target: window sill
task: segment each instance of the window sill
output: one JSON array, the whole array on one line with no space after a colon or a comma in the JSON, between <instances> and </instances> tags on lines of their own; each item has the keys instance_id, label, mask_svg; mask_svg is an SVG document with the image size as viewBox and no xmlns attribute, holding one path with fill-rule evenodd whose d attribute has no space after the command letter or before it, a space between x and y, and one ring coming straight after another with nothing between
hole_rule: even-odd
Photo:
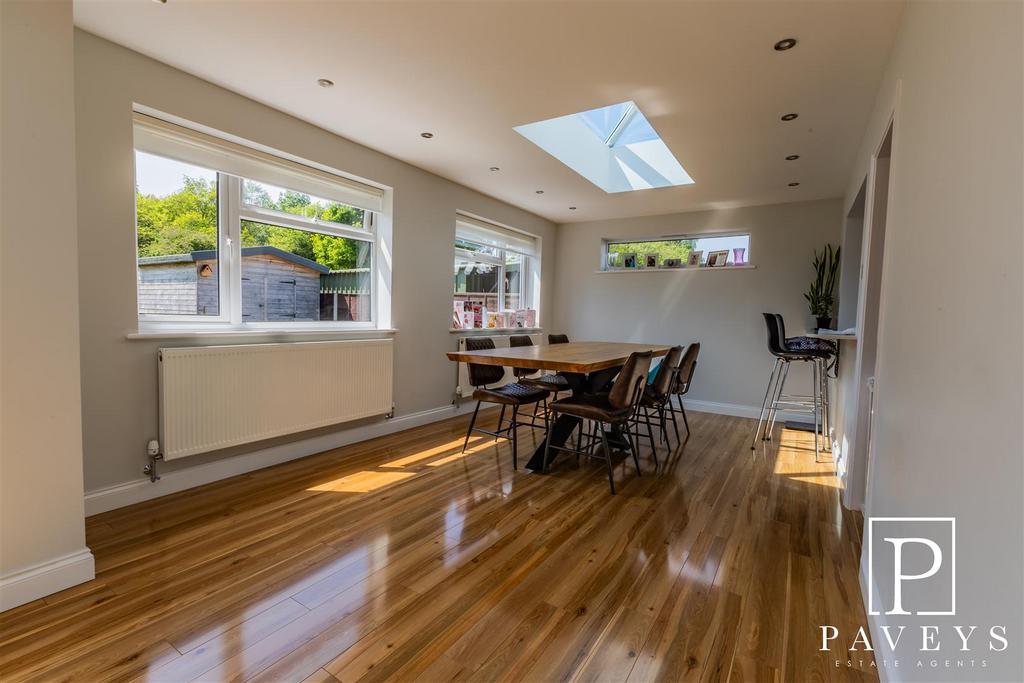
<instances>
[{"instance_id":1,"label":"window sill","mask_svg":"<svg viewBox=\"0 0 1024 683\"><path fill-rule=\"evenodd\" d=\"M535 333L543 331L543 327L535 327L527 328L450 328L449 332L452 334L483 335L500 335L504 334L508 335L520 333Z\"/></svg>"},{"instance_id":2,"label":"window sill","mask_svg":"<svg viewBox=\"0 0 1024 683\"><path fill-rule=\"evenodd\" d=\"M756 269L756 265L747 264L736 266L736 265L713 267L708 267L654 268L618 269L602 269L594 271L595 273L604 274L639 273L644 272L648 273L659 272L680 272L742 270Z\"/></svg>"},{"instance_id":3,"label":"window sill","mask_svg":"<svg viewBox=\"0 0 1024 683\"><path fill-rule=\"evenodd\" d=\"M246 330L230 329L211 329L207 330L183 329L179 330L167 329L144 329L126 334L127 340L171 340L175 339L190 340L219 340L264 339L271 341L294 341L306 339L330 339L335 340L376 338L384 336L393 336L399 330L392 328L368 329L307 329L292 330L280 329L250 329Z\"/></svg>"}]
</instances>

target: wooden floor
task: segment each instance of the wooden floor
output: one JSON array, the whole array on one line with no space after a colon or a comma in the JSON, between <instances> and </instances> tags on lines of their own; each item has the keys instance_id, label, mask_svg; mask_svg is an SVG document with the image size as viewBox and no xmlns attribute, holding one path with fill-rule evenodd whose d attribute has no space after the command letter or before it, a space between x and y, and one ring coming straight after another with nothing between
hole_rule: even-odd
<instances>
[{"instance_id":1,"label":"wooden floor","mask_svg":"<svg viewBox=\"0 0 1024 683\"><path fill-rule=\"evenodd\" d=\"M466 419L455 419L315 456L90 518L86 536L96 559L96 580L0 615L0 680L309 681L656 681L712 680L749 681L876 680L869 662L849 670L818 652L818 624L836 624L847 634L865 621L857 578L860 521L840 506L838 486L827 465L816 465L807 434L776 431L777 447L749 449L750 420L693 412L693 436L669 457L658 477L645 449L643 478L623 462L615 468L619 495L610 496L603 463L576 464L564 457L549 477L512 471L509 447L480 436L465 456L459 452ZM535 438L524 432L524 455Z\"/></svg>"}]
</instances>

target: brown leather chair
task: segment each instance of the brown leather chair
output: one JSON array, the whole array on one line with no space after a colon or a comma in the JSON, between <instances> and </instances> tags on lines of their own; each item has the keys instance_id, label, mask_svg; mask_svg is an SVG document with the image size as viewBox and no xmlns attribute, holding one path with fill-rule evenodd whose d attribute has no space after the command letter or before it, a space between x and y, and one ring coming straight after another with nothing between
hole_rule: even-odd
<instances>
[{"instance_id":1,"label":"brown leather chair","mask_svg":"<svg viewBox=\"0 0 1024 683\"><path fill-rule=\"evenodd\" d=\"M557 392L569 389L567 381L559 375L552 374L535 377L530 377L540 371L529 368L512 368L513 374L521 384L553 392L556 399ZM538 414L536 406L540 405L544 413L547 413L547 400L545 397L539 404L535 404L535 409L529 416L531 421L521 423L536 428L547 429L546 423L538 423ZM510 348L534 346L532 338L528 335L511 335L509 339Z\"/></svg>"},{"instance_id":2,"label":"brown leather chair","mask_svg":"<svg viewBox=\"0 0 1024 683\"><path fill-rule=\"evenodd\" d=\"M548 392L542 389L527 386L518 382L492 388L486 386L500 382L504 377L504 368L500 366L468 363L469 382L475 388L473 397L477 402L467 433L462 451L466 450L470 436L475 431L510 440L512 444L514 470L518 468L517 455L517 428L521 425L518 421L518 410L523 405L535 404L548 398ZM475 427L475 422L482 402L494 403L502 406L497 428L494 432ZM473 351L491 349L495 348L493 340L487 337L471 337L466 339L466 350ZM505 416L505 411L508 406L512 406L512 415L507 427L502 427Z\"/></svg>"},{"instance_id":3,"label":"brown leather chair","mask_svg":"<svg viewBox=\"0 0 1024 683\"><path fill-rule=\"evenodd\" d=\"M604 426L621 428L625 434L627 446L631 451L638 476L640 469L636 446L629 425L630 419L637 409L651 364L652 352L634 352L630 355L608 393L577 395L549 403L550 412L569 415L596 423L604 458L606 462L611 493L615 494L614 477L610 450ZM553 447L548 440L545 449L543 471L547 470L551 449L560 450L579 453L577 449ZM583 429L582 421L578 429Z\"/></svg>"},{"instance_id":4,"label":"brown leather chair","mask_svg":"<svg viewBox=\"0 0 1024 683\"><path fill-rule=\"evenodd\" d=\"M672 394L679 396L678 409L682 415L687 434L691 434L682 398L690 389L701 345L698 341L690 344L683 356L674 379ZM675 416L676 409L670 397L668 404L673 423L677 422ZM676 423L676 432L678 441L678 431Z\"/></svg>"},{"instance_id":5,"label":"brown leather chair","mask_svg":"<svg viewBox=\"0 0 1024 683\"><path fill-rule=\"evenodd\" d=\"M528 386L532 386L546 390L554 394L553 398L557 400L559 392L569 391L570 387L566 378L560 374L552 373L545 373L538 377L523 377L521 381ZM548 334L548 344L557 344L569 342L567 335L561 334ZM532 341L529 337L524 335L525 339Z\"/></svg>"},{"instance_id":6,"label":"brown leather chair","mask_svg":"<svg viewBox=\"0 0 1024 683\"><path fill-rule=\"evenodd\" d=\"M529 335L513 335L509 337L509 344L511 348L533 346L533 341ZM527 368L512 368L513 375L519 380L527 377L536 374L538 370Z\"/></svg>"},{"instance_id":7,"label":"brown leather chair","mask_svg":"<svg viewBox=\"0 0 1024 683\"><path fill-rule=\"evenodd\" d=\"M670 399L683 353L683 346L674 346L669 351L657 369L653 383L645 386L634 420L638 429L641 424L646 425L654 459L657 467L657 450L653 433L653 425L657 419L657 424L661 431L661 438L671 447L667 434L667 405ZM679 442L678 430L676 427L677 445Z\"/></svg>"}]
</instances>

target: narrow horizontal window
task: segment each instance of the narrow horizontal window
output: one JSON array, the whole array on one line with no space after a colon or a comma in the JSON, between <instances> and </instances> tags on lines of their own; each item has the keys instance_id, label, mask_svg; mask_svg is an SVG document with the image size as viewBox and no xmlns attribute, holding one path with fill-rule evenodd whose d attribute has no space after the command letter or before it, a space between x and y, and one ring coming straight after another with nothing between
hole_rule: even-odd
<instances>
[{"instance_id":1,"label":"narrow horizontal window","mask_svg":"<svg viewBox=\"0 0 1024 683\"><path fill-rule=\"evenodd\" d=\"M743 233L723 235L667 237L666 238L630 241L620 240L606 240L602 268L607 269L667 269L734 266L746 266L750 264L750 235Z\"/></svg>"}]
</instances>

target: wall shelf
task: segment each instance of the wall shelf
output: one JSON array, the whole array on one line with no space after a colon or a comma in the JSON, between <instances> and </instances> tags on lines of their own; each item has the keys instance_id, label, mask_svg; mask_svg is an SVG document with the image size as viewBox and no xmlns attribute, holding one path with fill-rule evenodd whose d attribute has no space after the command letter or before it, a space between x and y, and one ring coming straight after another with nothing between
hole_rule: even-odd
<instances>
[{"instance_id":1,"label":"wall shelf","mask_svg":"<svg viewBox=\"0 0 1024 683\"><path fill-rule=\"evenodd\" d=\"M755 269L756 265L751 264L737 265L715 267L659 268L616 269L600 269L593 272L603 274L653 273L658 272L700 272L713 271L746 270Z\"/></svg>"},{"instance_id":2,"label":"wall shelf","mask_svg":"<svg viewBox=\"0 0 1024 683\"><path fill-rule=\"evenodd\" d=\"M521 334L533 334L544 331L542 327L533 327L531 328L450 328L449 332L453 334L459 334L483 336L491 336Z\"/></svg>"}]
</instances>

